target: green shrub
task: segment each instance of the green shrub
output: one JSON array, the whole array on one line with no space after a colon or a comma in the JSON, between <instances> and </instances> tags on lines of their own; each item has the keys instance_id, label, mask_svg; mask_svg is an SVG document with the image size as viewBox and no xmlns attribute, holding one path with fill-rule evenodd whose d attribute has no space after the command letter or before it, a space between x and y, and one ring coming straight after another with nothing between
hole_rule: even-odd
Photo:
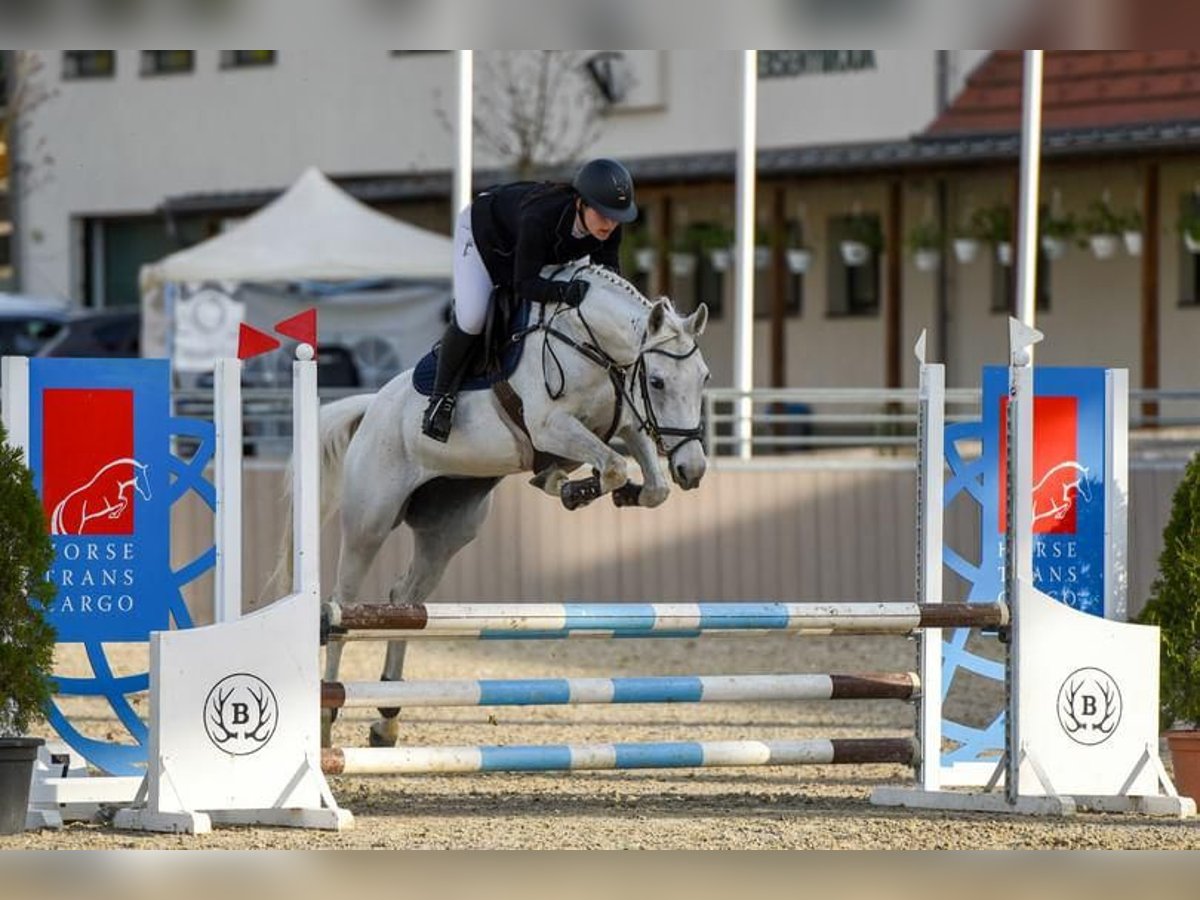
<instances>
[{"instance_id":1,"label":"green shrub","mask_svg":"<svg viewBox=\"0 0 1200 900\"><path fill-rule=\"evenodd\" d=\"M50 677L53 670L55 634L45 617L55 593L55 585L45 577L55 557L41 503L34 489L31 474L23 462L21 451L6 444L7 436L0 423L0 734L19 735L27 731L31 723L41 717L52 692Z\"/></svg>"},{"instance_id":2,"label":"green shrub","mask_svg":"<svg viewBox=\"0 0 1200 900\"><path fill-rule=\"evenodd\" d=\"M1160 719L1163 728L1171 728L1176 722L1200 725L1200 453L1192 458L1174 495L1169 523L1164 532L1163 548L1159 560L1159 573L1151 589L1151 597L1139 618L1140 622L1161 627Z\"/></svg>"}]
</instances>

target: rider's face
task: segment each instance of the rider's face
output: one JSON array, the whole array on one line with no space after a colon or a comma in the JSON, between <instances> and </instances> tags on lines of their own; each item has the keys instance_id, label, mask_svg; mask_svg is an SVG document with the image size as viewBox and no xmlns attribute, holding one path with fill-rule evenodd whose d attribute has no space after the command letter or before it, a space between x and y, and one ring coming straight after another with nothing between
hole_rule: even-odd
<instances>
[{"instance_id":1,"label":"rider's face","mask_svg":"<svg viewBox=\"0 0 1200 900\"><path fill-rule=\"evenodd\" d=\"M608 218L589 206L581 203L580 208L581 216L584 227L592 236L599 240L607 240L619 224L616 220Z\"/></svg>"}]
</instances>

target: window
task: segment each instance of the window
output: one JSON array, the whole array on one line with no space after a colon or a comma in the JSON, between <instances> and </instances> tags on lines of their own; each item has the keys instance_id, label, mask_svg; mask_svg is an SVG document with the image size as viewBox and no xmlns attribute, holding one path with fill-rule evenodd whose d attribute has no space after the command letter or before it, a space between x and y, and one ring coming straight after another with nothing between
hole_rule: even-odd
<instances>
[{"instance_id":1,"label":"window","mask_svg":"<svg viewBox=\"0 0 1200 900\"><path fill-rule=\"evenodd\" d=\"M1017 316L1015 247L1012 251L1015 257L1007 265L1000 262L995 246L985 245L991 262L991 312ZM1051 261L1039 245L1035 308L1039 313L1050 310L1050 271Z\"/></svg>"},{"instance_id":2,"label":"window","mask_svg":"<svg viewBox=\"0 0 1200 900\"><path fill-rule=\"evenodd\" d=\"M827 315L831 317L856 316L875 316L879 314L881 293L880 278L880 256L878 244L868 248L868 255L861 265L848 265L842 253L842 242L853 240L865 230L873 234L882 234L879 216L872 214L867 215L830 217L827 224L828 244L827 248L828 284Z\"/></svg>"},{"instance_id":3,"label":"window","mask_svg":"<svg viewBox=\"0 0 1200 900\"><path fill-rule=\"evenodd\" d=\"M72 80L114 77L116 68L116 55L114 50L73 50L64 52L63 65L63 79Z\"/></svg>"},{"instance_id":4,"label":"window","mask_svg":"<svg viewBox=\"0 0 1200 900\"><path fill-rule=\"evenodd\" d=\"M1181 291L1179 305L1183 307L1200 307L1200 256L1191 249L1195 244L1195 239L1185 236L1187 232L1194 231L1195 224L1200 221L1200 195L1192 193L1184 196L1180 204L1180 248L1179 252L1180 264L1180 281Z\"/></svg>"},{"instance_id":5,"label":"window","mask_svg":"<svg viewBox=\"0 0 1200 900\"><path fill-rule=\"evenodd\" d=\"M241 68L267 66L275 65L276 59L276 50L221 50L221 68Z\"/></svg>"},{"instance_id":6,"label":"window","mask_svg":"<svg viewBox=\"0 0 1200 900\"><path fill-rule=\"evenodd\" d=\"M153 75L191 73L194 69L194 51L188 50L143 50L141 60L141 72L142 76Z\"/></svg>"}]
</instances>

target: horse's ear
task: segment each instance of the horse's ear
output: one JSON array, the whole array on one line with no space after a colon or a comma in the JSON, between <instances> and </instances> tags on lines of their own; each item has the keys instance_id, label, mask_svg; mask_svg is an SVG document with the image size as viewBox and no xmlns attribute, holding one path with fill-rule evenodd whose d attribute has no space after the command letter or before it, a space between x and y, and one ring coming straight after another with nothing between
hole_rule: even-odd
<instances>
[{"instance_id":1,"label":"horse's ear","mask_svg":"<svg viewBox=\"0 0 1200 900\"><path fill-rule=\"evenodd\" d=\"M706 303L702 302L693 314L684 322L686 330L698 338L704 332L708 319L709 311Z\"/></svg>"},{"instance_id":2,"label":"horse's ear","mask_svg":"<svg viewBox=\"0 0 1200 900\"><path fill-rule=\"evenodd\" d=\"M653 304L648 320L647 333L652 335L657 333L662 329L664 322L668 305L667 301L660 299Z\"/></svg>"}]
</instances>

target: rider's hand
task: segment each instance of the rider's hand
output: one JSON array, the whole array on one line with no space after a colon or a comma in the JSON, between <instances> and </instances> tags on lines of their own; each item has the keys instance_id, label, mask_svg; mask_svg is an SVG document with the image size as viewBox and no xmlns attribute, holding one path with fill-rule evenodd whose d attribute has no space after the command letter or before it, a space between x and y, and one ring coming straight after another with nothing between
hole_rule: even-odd
<instances>
[{"instance_id":1,"label":"rider's hand","mask_svg":"<svg viewBox=\"0 0 1200 900\"><path fill-rule=\"evenodd\" d=\"M578 307L583 300L589 288L589 283L581 280L572 280L564 284L560 289L559 296L560 302L564 303L573 307Z\"/></svg>"}]
</instances>

